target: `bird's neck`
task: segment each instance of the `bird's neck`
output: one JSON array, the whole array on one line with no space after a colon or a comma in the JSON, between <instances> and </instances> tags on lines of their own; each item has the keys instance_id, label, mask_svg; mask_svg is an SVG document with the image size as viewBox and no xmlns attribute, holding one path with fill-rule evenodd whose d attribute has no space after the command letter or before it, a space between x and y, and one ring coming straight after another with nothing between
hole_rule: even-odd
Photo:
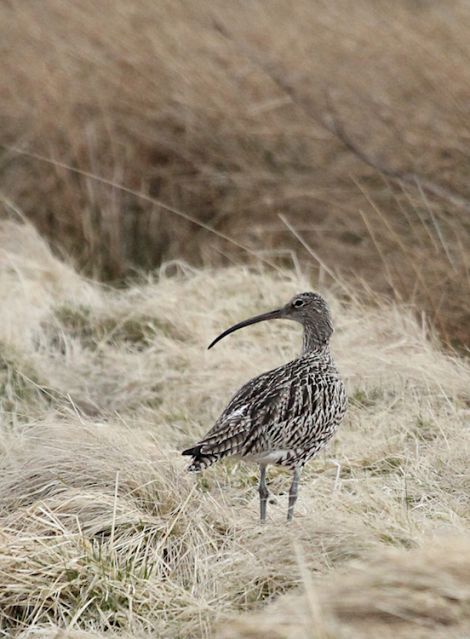
<instances>
[{"instance_id":1,"label":"bird's neck","mask_svg":"<svg viewBox=\"0 0 470 639\"><path fill-rule=\"evenodd\" d=\"M329 353L329 339L324 339L317 333L308 329L309 328L305 326L303 334L303 341L301 355L303 357L313 354L323 355L327 356Z\"/></svg>"}]
</instances>

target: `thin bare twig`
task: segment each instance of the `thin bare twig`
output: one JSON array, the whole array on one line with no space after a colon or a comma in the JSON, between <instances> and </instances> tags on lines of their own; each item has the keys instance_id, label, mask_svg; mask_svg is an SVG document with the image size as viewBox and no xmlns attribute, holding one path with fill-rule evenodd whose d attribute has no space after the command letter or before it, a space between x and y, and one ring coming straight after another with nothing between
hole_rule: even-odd
<instances>
[{"instance_id":1,"label":"thin bare twig","mask_svg":"<svg viewBox=\"0 0 470 639\"><path fill-rule=\"evenodd\" d=\"M404 171L393 169L369 155L361 146L350 137L337 113L329 94L326 95L329 111L326 117L320 117L312 107L311 101L299 94L295 86L287 80L286 76L273 64L260 59L259 54L247 45L235 39L225 26L215 19L212 25L221 35L230 41L256 66L269 76L274 83L310 118L333 135L352 153L365 164L393 180L408 184L446 201L461 209L470 212L470 200L445 186L440 184L413 171Z\"/></svg>"},{"instance_id":2,"label":"thin bare twig","mask_svg":"<svg viewBox=\"0 0 470 639\"><path fill-rule=\"evenodd\" d=\"M325 122L324 125L337 139L361 161L377 171L393 180L399 181L443 199L464 210L470 212L470 201L466 198L442 185L435 182L414 172L397 170L389 167L372 157L367 153L351 138L337 114L331 100L329 100L329 123Z\"/></svg>"}]
</instances>

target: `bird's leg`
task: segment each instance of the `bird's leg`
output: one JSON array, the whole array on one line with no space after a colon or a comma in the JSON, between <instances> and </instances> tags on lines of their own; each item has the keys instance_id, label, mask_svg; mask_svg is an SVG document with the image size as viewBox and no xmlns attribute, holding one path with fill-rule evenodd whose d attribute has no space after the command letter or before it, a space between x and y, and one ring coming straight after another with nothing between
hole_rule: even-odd
<instances>
[{"instance_id":1,"label":"bird's leg","mask_svg":"<svg viewBox=\"0 0 470 639\"><path fill-rule=\"evenodd\" d=\"M295 503L297 499L298 493L298 485L300 477L301 471L300 467L294 468L294 470L292 483L289 492L288 511L287 516L287 520L291 522L293 515L293 511Z\"/></svg>"},{"instance_id":2,"label":"bird's leg","mask_svg":"<svg viewBox=\"0 0 470 639\"><path fill-rule=\"evenodd\" d=\"M261 523L264 523L266 519L267 503L269 492L266 483L266 465L260 465L260 480L259 484L260 506L260 519Z\"/></svg>"}]
</instances>

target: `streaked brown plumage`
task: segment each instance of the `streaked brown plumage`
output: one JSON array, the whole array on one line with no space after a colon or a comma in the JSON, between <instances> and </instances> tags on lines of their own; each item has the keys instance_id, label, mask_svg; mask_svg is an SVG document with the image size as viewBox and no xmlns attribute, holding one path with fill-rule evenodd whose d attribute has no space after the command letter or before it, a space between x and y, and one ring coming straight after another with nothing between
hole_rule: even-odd
<instances>
[{"instance_id":1,"label":"streaked brown plumage","mask_svg":"<svg viewBox=\"0 0 470 639\"><path fill-rule=\"evenodd\" d=\"M333 436L346 411L347 400L344 385L336 368L329 350L329 340L333 330L327 305L323 298L316 293L308 292L296 296L284 307L241 322L228 329L212 342L209 348L228 334L250 324L270 319L290 319L301 323L304 327L303 346L300 356L287 364L262 374L245 384L234 396L213 427L198 444L182 453L194 457L188 471L200 471L226 456L232 456L260 464L261 472L259 489L261 521L265 521L268 492L265 480L266 466L271 463L278 464L293 470L293 479L289 495L288 521L292 518L294 504L297 497L297 488L301 469Z\"/></svg>"}]
</instances>

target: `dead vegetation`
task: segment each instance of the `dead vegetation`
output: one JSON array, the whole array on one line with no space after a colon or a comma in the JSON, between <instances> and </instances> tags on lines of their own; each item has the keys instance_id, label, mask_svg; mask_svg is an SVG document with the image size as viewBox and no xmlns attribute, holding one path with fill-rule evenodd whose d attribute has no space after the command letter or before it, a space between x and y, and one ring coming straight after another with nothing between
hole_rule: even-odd
<instances>
[{"instance_id":1,"label":"dead vegetation","mask_svg":"<svg viewBox=\"0 0 470 639\"><path fill-rule=\"evenodd\" d=\"M307 639L312 637L360 639L377 637L406 639L449 638L461 639L469 634L468 608L470 599L470 549L467 537L441 540L431 546L410 551L392 550L381 553L371 560L354 564L343 574L339 571L333 579L307 580L305 595L288 595L258 614L245 616L222 629L220 636L226 639L255 639L268 636L274 639Z\"/></svg>"},{"instance_id":2,"label":"dead vegetation","mask_svg":"<svg viewBox=\"0 0 470 639\"><path fill-rule=\"evenodd\" d=\"M55 249L72 255L86 272L112 279L121 278L136 266L147 268L173 258L209 265L259 258L286 264L293 249L301 261L328 281L328 270L345 280L365 280L368 288L422 309L447 343L468 344L469 240L469 40L470 12L467 2L378 1L297 2L294 9L286 2L156 2L152 0L91 2L82 0L66 6L57 0L1 4L0 113L1 137L0 186L6 215L22 210L51 241ZM54 160L52 164L16 152L13 147Z\"/></svg>"},{"instance_id":3,"label":"dead vegetation","mask_svg":"<svg viewBox=\"0 0 470 639\"><path fill-rule=\"evenodd\" d=\"M341 303L334 289L325 290L336 318L335 354L346 379L351 399L347 420L327 453L306 468L299 499L298 515L290 528L284 525L287 473L273 468L269 474L271 489L278 497L265 528L257 524L256 468L227 462L210 469L199 478L187 475L179 451L206 430L232 393L246 378L292 357L298 348L299 332L283 322L252 329L208 352L203 348L222 327L261 309L271 307L313 283L289 270L278 272L246 267L212 270L183 267L169 277L167 270L120 291L87 281L54 257L31 227L2 222L0 285L4 309L0 331L2 418L0 493L0 631L5 637L71 639L166 637L363 637L453 637L470 624L468 541L454 541L468 535L470 529L468 407L469 363L441 352L437 343L406 309L391 305L368 308L354 298Z\"/></svg>"}]
</instances>

